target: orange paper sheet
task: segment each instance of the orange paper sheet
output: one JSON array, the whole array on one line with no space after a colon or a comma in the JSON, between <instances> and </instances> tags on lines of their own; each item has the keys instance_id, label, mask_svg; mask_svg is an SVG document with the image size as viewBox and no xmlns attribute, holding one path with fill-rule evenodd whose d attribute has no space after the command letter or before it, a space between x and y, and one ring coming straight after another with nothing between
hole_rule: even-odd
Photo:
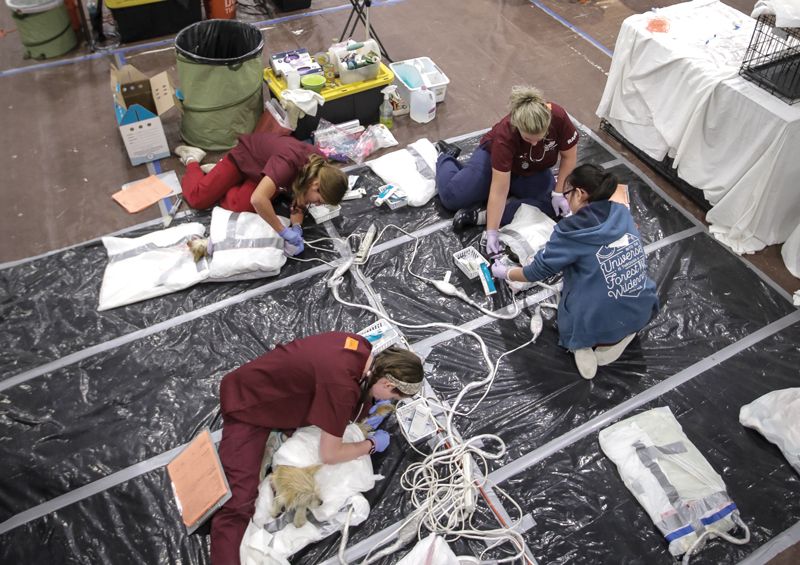
<instances>
[{"instance_id":1,"label":"orange paper sheet","mask_svg":"<svg viewBox=\"0 0 800 565\"><path fill-rule=\"evenodd\" d=\"M125 208L130 213L136 213L148 207L171 194L171 188L162 181L156 175L152 175L130 186L126 189L120 191L112 195L112 198Z\"/></svg>"},{"instance_id":2,"label":"orange paper sheet","mask_svg":"<svg viewBox=\"0 0 800 565\"><path fill-rule=\"evenodd\" d=\"M203 516L223 499L228 492L225 476L209 431L207 429L202 432L177 456L166 467L180 505L184 523L188 528L194 526Z\"/></svg>"}]
</instances>

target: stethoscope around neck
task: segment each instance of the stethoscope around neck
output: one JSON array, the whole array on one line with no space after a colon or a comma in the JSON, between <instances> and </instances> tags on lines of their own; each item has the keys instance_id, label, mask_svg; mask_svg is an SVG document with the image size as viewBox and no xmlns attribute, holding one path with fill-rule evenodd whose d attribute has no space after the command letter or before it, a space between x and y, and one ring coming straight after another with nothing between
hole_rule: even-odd
<instances>
[{"instance_id":1,"label":"stethoscope around neck","mask_svg":"<svg viewBox=\"0 0 800 565\"><path fill-rule=\"evenodd\" d=\"M548 139L543 137L540 142L542 145L541 154L538 158L534 158L532 153L535 145L530 143L530 145L527 157L524 153L520 156L521 162L521 169L527 169L530 167L530 163L536 163L541 162L544 158L547 152L547 145Z\"/></svg>"}]
</instances>

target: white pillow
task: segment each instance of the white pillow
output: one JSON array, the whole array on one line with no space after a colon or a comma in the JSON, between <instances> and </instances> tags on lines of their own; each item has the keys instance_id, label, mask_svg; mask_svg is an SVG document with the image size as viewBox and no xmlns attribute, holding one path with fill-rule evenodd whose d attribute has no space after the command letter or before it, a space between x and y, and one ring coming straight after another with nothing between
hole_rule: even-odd
<instances>
[{"instance_id":1,"label":"white pillow","mask_svg":"<svg viewBox=\"0 0 800 565\"><path fill-rule=\"evenodd\" d=\"M435 177L437 154L436 147L428 140L423 138L407 146L407 148L391 152L379 158L366 163L385 183L396 185L406 194L409 206L418 207L425 205L436 193L436 184Z\"/></svg>"},{"instance_id":2,"label":"white pillow","mask_svg":"<svg viewBox=\"0 0 800 565\"><path fill-rule=\"evenodd\" d=\"M195 262L186 243L194 236L202 237L206 229L201 223L189 223L135 238L105 237L101 239L108 254L108 262L100 290L98 310L103 311L181 290L209 278L209 267L206 261Z\"/></svg>"},{"instance_id":3,"label":"white pillow","mask_svg":"<svg viewBox=\"0 0 800 565\"><path fill-rule=\"evenodd\" d=\"M800 388L791 388L771 392L740 408L739 420L742 425L755 429L780 448L786 458L799 474L800 472Z\"/></svg>"}]
</instances>

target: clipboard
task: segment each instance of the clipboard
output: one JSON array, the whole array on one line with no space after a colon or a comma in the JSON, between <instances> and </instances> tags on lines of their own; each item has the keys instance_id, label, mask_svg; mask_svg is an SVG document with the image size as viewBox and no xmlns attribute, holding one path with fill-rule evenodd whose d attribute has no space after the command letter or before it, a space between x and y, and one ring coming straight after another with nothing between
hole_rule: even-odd
<instances>
[{"instance_id":1,"label":"clipboard","mask_svg":"<svg viewBox=\"0 0 800 565\"><path fill-rule=\"evenodd\" d=\"M205 428L166 466L177 505L187 532L191 534L207 521L215 512L231 498L232 494L209 429Z\"/></svg>"}]
</instances>

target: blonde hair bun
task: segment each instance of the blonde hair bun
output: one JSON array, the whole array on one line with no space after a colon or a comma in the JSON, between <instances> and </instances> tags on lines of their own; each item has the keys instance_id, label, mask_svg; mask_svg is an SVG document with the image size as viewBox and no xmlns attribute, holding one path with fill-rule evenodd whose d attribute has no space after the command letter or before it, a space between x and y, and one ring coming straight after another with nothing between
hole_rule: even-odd
<instances>
[{"instance_id":1,"label":"blonde hair bun","mask_svg":"<svg viewBox=\"0 0 800 565\"><path fill-rule=\"evenodd\" d=\"M551 119L551 112L541 90L531 86L519 85L513 87L510 98L510 123L523 133L534 135L543 135L547 133Z\"/></svg>"}]
</instances>

